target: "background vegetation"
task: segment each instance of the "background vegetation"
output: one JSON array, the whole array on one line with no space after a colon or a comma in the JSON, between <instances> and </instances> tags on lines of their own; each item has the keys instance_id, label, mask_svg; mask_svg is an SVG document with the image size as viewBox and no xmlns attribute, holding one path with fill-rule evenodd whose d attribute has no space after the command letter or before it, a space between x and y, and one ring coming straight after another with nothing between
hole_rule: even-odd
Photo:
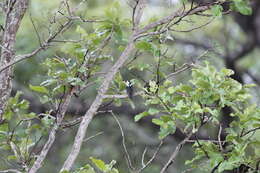
<instances>
[{"instance_id":1,"label":"background vegetation","mask_svg":"<svg viewBox=\"0 0 260 173\"><path fill-rule=\"evenodd\" d=\"M119 1L91 0L86 1L74 0L36 0L30 1L16 36L15 47L9 50L5 47L4 40L7 27L8 10L15 1L7 0L0 3L2 12L0 16L1 32L1 55L0 74L4 75L8 68L4 66L14 60L13 73L8 75L12 80L12 91L0 119L0 168L1 172L30 172L52 133L56 136L44 161L40 164L38 172L59 172L69 155L82 119L104 87L103 82L125 50L131 49L124 64L116 72L107 91L103 92L102 103L95 112L95 116L89 125L78 156L70 171L89 173L95 172L142 172L146 173L169 172L259 172L260 117L259 112L259 85L258 70L260 65L258 60L260 39L260 2L256 0L245 1L241 0L224 1L204 0L161 1L151 0L142 8L142 0L123 0ZM180 12L171 20L141 33L137 30L170 15ZM10 50L15 52L10 62L5 62L4 54ZM131 81L134 96L128 94L126 81ZM140 23L137 15L143 11ZM0 83L4 84L6 80L2 76ZM127 46L133 41L133 48ZM204 9L193 12L203 7Z\"/></svg>"}]
</instances>

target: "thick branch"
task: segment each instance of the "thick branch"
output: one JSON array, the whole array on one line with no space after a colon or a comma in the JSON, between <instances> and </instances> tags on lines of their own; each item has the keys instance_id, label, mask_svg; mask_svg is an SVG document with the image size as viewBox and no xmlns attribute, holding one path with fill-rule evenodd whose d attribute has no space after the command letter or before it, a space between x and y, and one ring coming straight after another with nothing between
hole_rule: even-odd
<instances>
[{"instance_id":1,"label":"thick branch","mask_svg":"<svg viewBox=\"0 0 260 173\"><path fill-rule=\"evenodd\" d=\"M1 45L5 48L2 49L0 60L0 67L4 66L10 62L14 60L14 48L16 39L16 35L22 19L27 9L28 5L28 0L18 0L13 3L11 3L6 12L4 30L2 41ZM3 114L12 89L11 82L12 68L7 68L1 73L0 74L0 123L2 120L2 116Z\"/></svg>"}]
</instances>

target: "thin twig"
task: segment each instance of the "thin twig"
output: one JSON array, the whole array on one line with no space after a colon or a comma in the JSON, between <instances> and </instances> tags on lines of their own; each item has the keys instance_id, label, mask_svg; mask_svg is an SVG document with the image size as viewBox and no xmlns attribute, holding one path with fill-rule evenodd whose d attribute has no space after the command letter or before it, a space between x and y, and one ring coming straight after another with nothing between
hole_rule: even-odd
<instances>
[{"instance_id":1,"label":"thin twig","mask_svg":"<svg viewBox=\"0 0 260 173\"><path fill-rule=\"evenodd\" d=\"M29 13L30 20L32 24L37 37L40 47L42 47L42 43L41 40L39 33L33 20L32 15L33 14Z\"/></svg>"},{"instance_id":2,"label":"thin twig","mask_svg":"<svg viewBox=\"0 0 260 173\"><path fill-rule=\"evenodd\" d=\"M118 98L117 99L123 98L121 99L126 98L128 98L128 95L126 94L122 94L124 95L104 95L104 98L109 98L114 99ZM133 94L133 96L135 96L139 95L144 94L144 91L140 91Z\"/></svg>"},{"instance_id":3,"label":"thin twig","mask_svg":"<svg viewBox=\"0 0 260 173\"><path fill-rule=\"evenodd\" d=\"M151 34L147 33L144 33L151 29L156 27L167 23L178 17L182 18L186 16L196 14L196 13L205 11L211 8L211 6L215 4L219 4L221 2L214 2L214 3L207 5L196 7L185 12L183 12L183 8L179 9L177 12L172 13L172 14L157 21L147 25L141 29L140 29L136 35L135 39L149 35ZM167 29L165 29L158 32L156 33L159 34L167 31ZM155 33L150 33L153 34Z\"/></svg>"},{"instance_id":4,"label":"thin twig","mask_svg":"<svg viewBox=\"0 0 260 173\"><path fill-rule=\"evenodd\" d=\"M143 163L142 166L143 164L142 168L141 168L136 172L138 173L142 172L147 166L149 166L158 154L160 149L163 144L163 141L161 141L157 148L156 149L156 150L151 158L145 163L144 163L143 159L144 161L144 157L143 155L142 162Z\"/></svg>"},{"instance_id":5,"label":"thin twig","mask_svg":"<svg viewBox=\"0 0 260 173\"><path fill-rule=\"evenodd\" d=\"M9 53L12 54L13 52L7 48L3 46L0 44L0 47L5 50Z\"/></svg>"},{"instance_id":6,"label":"thin twig","mask_svg":"<svg viewBox=\"0 0 260 173\"><path fill-rule=\"evenodd\" d=\"M31 57L50 46L50 44L52 41L54 39L61 33L67 29L68 29L72 22L71 20L70 20L65 23L66 24L61 25L59 29L53 34L52 34L43 42L41 46L37 48L33 51L30 53L22 55L17 55L14 59L14 60L0 67L0 73L9 67L15 64Z\"/></svg>"},{"instance_id":7,"label":"thin twig","mask_svg":"<svg viewBox=\"0 0 260 173\"><path fill-rule=\"evenodd\" d=\"M102 132L98 132L98 133L89 137L85 139L84 138L84 142L86 142L92 139L93 138L94 138L102 134L104 134L103 130Z\"/></svg>"},{"instance_id":8,"label":"thin twig","mask_svg":"<svg viewBox=\"0 0 260 173\"><path fill-rule=\"evenodd\" d=\"M184 30L177 30L170 28L169 29L170 31L179 32L190 32L201 28L206 26L211 23L214 19L214 18L210 20L204 24L200 25L201 26L194 27L190 29Z\"/></svg>"},{"instance_id":9,"label":"thin twig","mask_svg":"<svg viewBox=\"0 0 260 173\"><path fill-rule=\"evenodd\" d=\"M188 64L186 63L182 65L179 69L174 72L167 75L164 80L165 80L177 75L178 74L183 72L195 66L193 65L195 64Z\"/></svg>"},{"instance_id":10,"label":"thin twig","mask_svg":"<svg viewBox=\"0 0 260 173\"><path fill-rule=\"evenodd\" d=\"M118 119L114 113L112 112L114 111L110 111L110 112L117 123L119 127L121 133L122 139L122 143L124 150L124 151L126 155L127 162L129 166L132 171L136 170L136 168L134 168L132 163L131 158L127 149L125 141L125 137L123 129Z\"/></svg>"},{"instance_id":11,"label":"thin twig","mask_svg":"<svg viewBox=\"0 0 260 173\"><path fill-rule=\"evenodd\" d=\"M258 130L260 130L260 127L255 128L251 129L244 133L243 133L242 137L247 135L252 132L254 132Z\"/></svg>"},{"instance_id":12,"label":"thin twig","mask_svg":"<svg viewBox=\"0 0 260 173\"><path fill-rule=\"evenodd\" d=\"M222 126L223 125L219 124L219 129L218 136L219 146L221 151L224 151L222 145L221 138L222 130Z\"/></svg>"},{"instance_id":13,"label":"thin twig","mask_svg":"<svg viewBox=\"0 0 260 173\"><path fill-rule=\"evenodd\" d=\"M145 166L144 159L145 161L145 156L147 151L147 147L145 147L144 151L143 151L141 160L142 164L142 168L143 167Z\"/></svg>"},{"instance_id":14,"label":"thin twig","mask_svg":"<svg viewBox=\"0 0 260 173\"><path fill-rule=\"evenodd\" d=\"M226 141L213 140L209 139L198 139L201 141L208 142L217 143L221 142L222 144L223 145ZM193 143L197 142L197 140L187 140L188 143Z\"/></svg>"}]
</instances>

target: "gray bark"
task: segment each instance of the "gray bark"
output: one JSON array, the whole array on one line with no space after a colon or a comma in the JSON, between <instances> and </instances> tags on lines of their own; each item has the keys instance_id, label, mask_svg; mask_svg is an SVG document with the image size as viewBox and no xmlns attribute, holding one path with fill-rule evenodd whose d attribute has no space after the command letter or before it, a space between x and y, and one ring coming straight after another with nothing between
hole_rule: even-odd
<instances>
[{"instance_id":1,"label":"gray bark","mask_svg":"<svg viewBox=\"0 0 260 173\"><path fill-rule=\"evenodd\" d=\"M15 52L14 47L15 47L16 35L20 25L22 19L28 7L28 0L7 0L4 5L5 19L4 30L2 38L1 46L2 50L1 51L0 66L3 66L11 61L12 61L15 56ZM3 70L0 74L0 124L3 120L3 114L12 89L11 81L12 79L12 74L13 68L11 67L6 68L8 69Z\"/></svg>"}]
</instances>

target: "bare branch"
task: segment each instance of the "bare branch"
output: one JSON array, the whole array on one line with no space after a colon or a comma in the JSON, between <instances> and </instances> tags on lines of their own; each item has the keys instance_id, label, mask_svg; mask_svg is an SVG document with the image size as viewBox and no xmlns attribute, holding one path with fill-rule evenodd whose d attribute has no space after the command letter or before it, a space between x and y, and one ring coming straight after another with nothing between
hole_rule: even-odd
<instances>
[{"instance_id":1,"label":"bare branch","mask_svg":"<svg viewBox=\"0 0 260 173\"><path fill-rule=\"evenodd\" d=\"M146 146L143 152L141 161L142 163L143 168L145 166L144 159L145 161L145 156L147 151L147 147Z\"/></svg>"},{"instance_id":2,"label":"bare branch","mask_svg":"<svg viewBox=\"0 0 260 173\"><path fill-rule=\"evenodd\" d=\"M144 164L143 163L143 167L138 170L137 173L139 173L143 171L146 167L150 165L157 155L158 154L161 147L163 143L163 141L161 141L157 148L156 149L156 150L151 158ZM143 159L142 160L143 162Z\"/></svg>"},{"instance_id":3,"label":"bare branch","mask_svg":"<svg viewBox=\"0 0 260 173\"><path fill-rule=\"evenodd\" d=\"M0 171L0 173L23 173L15 169L7 169L9 170L4 170Z\"/></svg>"},{"instance_id":4,"label":"bare branch","mask_svg":"<svg viewBox=\"0 0 260 173\"><path fill-rule=\"evenodd\" d=\"M32 19L32 15L33 14L29 13L29 16L32 24L35 32L40 46L42 46L41 39L38 31L34 22L33 17Z\"/></svg>"},{"instance_id":5,"label":"bare branch","mask_svg":"<svg viewBox=\"0 0 260 173\"><path fill-rule=\"evenodd\" d=\"M29 173L33 173L37 172L37 171L40 167L41 169L42 163L46 157L48 152L50 149L52 145L55 140L56 136L56 133L59 128L64 117L70 102L71 98L73 95L75 88L71 88L69 92L65 95L64 100L64 101L61 105L59 111L58 109L58 114L55 116L57 117L56 122L51 130L49 134L49 137L47 141L44 145L43 149L42 149L40 154L37 158L32 167L29 171Z\"/></svg>"},{"instance_id":6,"label":"bare branch","mask_svg":"<svg viewBox=\"0 0 260 173\"><path fill-rule=\"evenodd\" d=\"M174 19L178 17L182 18L188 15L192 15L197 13L205 11L211 8L211 5L217 4L219 2L215 2L210 5L207 5L196 7L187 11L183 12L183 8L180 9L172 14L157 21L147 25L144 28L140 29L136 35L135 39L139 39L138 38L143 36L142 34L150 30L151 29L164 24L168 23ZM161 32L163 32L162 30Z\"/></svg>"},{"instance_id":7,"label":"bare branch","mask_svg":"<svg viewBox=\"0 0 260 173\"><path fill-rule=\"evenodd\" d=\"M110 112L117 123L119 127L121 133L122 139L122 143L124 150L124 151L126 155L126 159L129 166L132 171L136 170L136 168L134 168L132 163L130 155L127 149L125 141L125 137L124 132L120 123L118 119L114 113L112 112L114 111L110 111Z\"/></svg>"},{"instance_id":8,"label":"bare branch","mask_svg":"<svg viewBox=\"0 0 260 173\"><path fill-rule=\"evenodd\" d=\"M104 98L109 98L113 99L118 98L116 99L124 98L128 98L128 95L126 94L122 94L124 95L104 95ZM144 93L145 92L142 91L134 93L133 97L134 96L140 95Z\"/></svg>"},{"instance_id":9,"label":"bare branch","mask_svg":"<svg viewBox=\"0 0 260 173\"><path fill-rule=\"evenodd\" d=\"M49 36L42 44L42 45L30 53L22 55L19 55L15 56L14 60L5 64L0 67L0 73L11 66L19 62L29 58L35 55L41 51L47 49L45 48L49 47L51 42L61 33L67 29L68 29L72 22L72 20L70 20L65 23L66 24L61 25L57 31Z\"/></svg>"},{"instance_id":10,"label":"bare branch","mask_svg":"<svg viewBox=\"0 0 260 173\"><path fill-rule=\"evenodd\" d=\"M219 144L220 141L222 145L227 141L223 141L208 139L199 139L199 141L211 142L214 143ZM191 140L187 140L187 142L192 143L196 143L197 141L198 140L193 140L189 139Z\"/></svg>"},{"instance_id":11,"label":"bare branch","mask_svg":"<svg viewBox=\"0 0 260 173\"><path fill-rule=\"evenodd\" d=\"M65 43L69 42L74 43L78 43L84 40L54 40L56 39L52 40L52 42L60 42Z\"/></svg>"},{"instance_id":12,"label":"bare branch","mask_svg":"<svg viewBox=\"0 0 260 173\"><path fill-rule=\"evenodd\" d=\"M167 39L166 42L170 44L173 43L188 45L194 46L194 47L206 50L208 50L219 56L223 56L220 53L215 50L214 51L214 47L205 43L197 42L196 41L188 40L181 38L171 37L174 39L170 40L172 39Z\"/></svg>"},{"instance_id":13,"label":"bare branch","mask_svg":"<svg viewBox=\"0 0 260 173\"><path fill-rule=\"evenodd\" d=\"M220 123L219 126L218 139L219 146L222 152L223 150L224 152L222 145L221 138L222 130L222 126Z\"/></svg>"},{"instance_id":14,"label":"bare branch","mask_svg":"<svg viewBox=\"0 0 260 173\"><path fill-rule=\"evenodd\" d=\"M167 75L164 80L167 79L171 78L171 77L175 76L180 73L185 71L195 66L194 64L188 64L186 63L184 64L178 69L174 72Z\"/></svg>"},{"instance_id":15,"label":"bare branch","mask_svg":"<svg viewBox=\"0 0 260 173\"><path fill-rule=\"evenodd\" d=\"M241 135L242 137L248 135L249 133L254 132L258 130L260 130L260 127L256 127L258 128L254 128L249 130Z\"/></svg>"},{"instance_id":16,"label":"bare branch","mask_svg":"<svg viewBox=\"0 0 260 173\"><path fill-rule=\"evenodd\" d=\"M146 4L146 0L137 0L137 3L134 9L133 16L133 24L134 30L136 30L139 24L140 23L144 8L145 8Z\"/></svg>"},{"instance_id":17,"label":"bare branch","mask_svg":"<svg viewBox=\"0 0 260 173\"><path fill-rule=\"evenodd\" d=\"M177 32L190 32L201 28L206 26L211 23L214 19L213 17L212 19L203 24L200 25L192 28L191 29L183 30L177 30L170 28L169 29L169 30Z\"/></svg>"},{"instance_id":18,"label":"bare branch","mask_svg":"<svg viewBox=\"0 0 260 173\"><path fill-rule=\"evenodd\" d=\"M96 138L95 137L100 135L105 133L103 132L103 130L102 132L100 132L85 139L84 138L84 142L86 142L92 139L92 138Z\"/></svg>"},{"instance_id":19,"label":"bare branch","mask_svg":"<svg viewBox=\"0 0 260 173\"><path fill-rule=\"evenodd\" d=\"M77 118L69 122L68 122L61 124L61 128L67 128L71 127L80 123L82 119L82 117L78 117L80 118Z\"/></svg>"},{"instance_id":20,"label":"bare branch","mask_svg":"<svg viewBox=\"0 0 260 173\"><path fill-rule=\"evenodd\" d=\"M160 172L160 173L164 173L167 169L174 161L175 159L182 147L192 135L194 133L190 132L192 133L189 133L187 137L181 142L178 144L174 151L171 155L168 161L163 167Z\"/></svg>"},{"instance_id":21,"label":"bare branch","mask_svg":"<svg viewBox=\"0 0 260 173\"><path fill-rule=\"evenodd\" d=\"M9 53L12 54L12 51L5 47L1 45L0 46L1 48L5 50Z\"/></svg>"}]
</instances>

